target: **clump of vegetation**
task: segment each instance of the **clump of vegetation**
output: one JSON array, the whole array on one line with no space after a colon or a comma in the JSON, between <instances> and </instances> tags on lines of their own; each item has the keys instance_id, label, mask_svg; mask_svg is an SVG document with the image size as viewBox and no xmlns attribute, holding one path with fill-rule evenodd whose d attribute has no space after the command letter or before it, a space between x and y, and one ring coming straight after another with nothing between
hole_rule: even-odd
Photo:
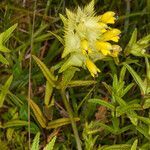
<instances>
[{"instance_id":1,"label":"clump of vegetation","mask_svg":"<svg viewBox=\"0 0 150 150\"><path fill-rule=\"evenodd\" d=\"M137 0L133 2L126 0L124 2L113 0L110 6L110 0L98 2L93 0L87 4L82 1L85 7L79 6L77 0L65 2L63 0L59 1L53 1L49 0L45 3L35 0L33 7L28 0L21 3L21 6L19 0L12 2L7 0L0 3L1 19L0 27L1 31L0 38L0 73L1 77L0 86L0 111L1 115L0 124L0 145L1 149L26 149L37 150L41 149L46 150L67 150L72 149L83 150L113 150L146 150L150 149L150 82L150 56L149 51L150 39L149 28L150 0L144 1ZM115 17L118 11L119 18ZM75 10L70 6L76 6Z\"/></svg>"}]
</instances>

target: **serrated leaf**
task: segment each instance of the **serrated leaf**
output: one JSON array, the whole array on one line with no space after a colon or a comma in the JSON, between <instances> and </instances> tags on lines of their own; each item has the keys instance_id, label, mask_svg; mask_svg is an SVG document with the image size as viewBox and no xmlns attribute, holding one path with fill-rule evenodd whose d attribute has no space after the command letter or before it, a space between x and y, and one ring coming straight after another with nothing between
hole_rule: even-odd
<instances>
[{"instance_id":1,"label":"serrated leaf","mask_svg":"<svg viewBox=\"0 0 150 150\"><path fill-rule=\"evenodd\" d=\"M33 111L36 118L41 126L44 128L46 127L46 120L39 107L34 101L30 99L30 101L29 99L30 105Z\"/></svg>"},{"instance_id":2,"label":"serrated leaf","mask_svg":"<svg viewBox=\"0 0 150 150\"><path fill-rule=\"evenodd\" d=\"M86 7L85 5L84 11L86 14L91 16L94 15L94 0L92 0Z\"/></svg>"},{"instance_id":3,"label":"serrated leaf","mask_svg":"<svg viewBox=\"0 0 150 150\"><path fill-rule=\"evenodd\" d=\"M55 137L57 136L53 137L51 141L48 143L44 149L45 150L54 150L54 145L57 137Z\"/></svg>"},{"instance_id":4,"label":"serrated leaf","mask_svg":"<svg viewBox=\"0 0 150 150\"><path fill-rule=\"evenodd\" d=\"M94 84L98 83L97 82L93 80L89 80L85 81L81 80L72 80L74 81L70 81L68 85L68 87L73 87L82 86L86 86Z\"/></svg>"},{"instance_id":5,"label":"serrated leaf","mask_svg":"<svg viewBox=\"0 0 150 150\"><path fill-rule=\"evenodd\" d=\"M40 137L40 133L38 132L34 138L31 148L31 150L39 150L39 143Z\"/></svg>"},{"instance_id":6,"label":"serrated leaf","mask_svg":"<svg viewBox=\"0 0 150 150\"><path fill-rule=\"evenodd\" d=\"M54 87L55 85L54 81L56 81L56 78L54 76L46 66L40 59L33 55L32 56L36 62L38 66L39 66L45 77L49 83L50 84Z\"/></svg>"},{"instance_id":7,"label":"serrated leaf","mask_svg":"<svg viewBox=\"0 0 150 150\"><path fill-rule=\"evenodd\" d=\"M6 96L9 90L9 88L13 79L13 76L11 75L6 82L2 88L0 95L0 109L2 107Z\"/></svg>"},{"instance_id":8,"label":"serrated leaf","mask_svg":"<svg viewBox=\"0 0 150 150\"><path fill-rule=\"evenodd\" d=\"M0 62L7 65L10 63L4 58L4 55L3 57L0 53Z\"/></svg>"},{"instance_id":9,"label":"serrated leaf","mask_svg":"<svg viewBox=\"0 0 150 150\"><path fill-rule=\"evenodd\" d=\"M143 82L139 75L127 64L124 64L134 79L135 81L138 85L141 90L142 94L145 94L146 90L146 88L143 84Z\"/></svg>"},{"instance_id":10,"label":"serrated leaf","mask_svg":"<svg viewBox=\"0 0 150 150\"><path fill-rule=\"evenodd\" d=\"M105 101L100 99L96 99L92 98L94 99L89 99L88 102L96 104L99 104L108 108L112 110L113 112L115 110L115 106L114 106L108 102Z\"/></svg>"},{"instance_id":11,"label":"serrated leaf","mask_svg":"<svg viewBox=\"0 0 150 150\"><path fill-rule=\"evenodd\" d=\"M71 123L70 118L62 118L60 119L54 120L48 123L47 127L45 128L48 129L57 128L62 126L65 125L70 124ZM74 118L75 121L79 121L81 119L79 118Z\"/></svg>"},{"instance_id":12,"label":"serrated leaf","mask_svg":"<svg viewBox=\"0 0 150 150\"><path fill-rule=\"evenodd\" d=\"M66 9L66 14L68 18L68 20L74 20L75 18L75 14L71 11L68 9Z\"/></svg>"},{"instance_id":13,"label":"serrated leaf","mask_svg":"<svg viewBox=\"0 0 150 150\"><path fill-rule=\"evenodd\" d=\"M67 18L65 17L61 14L59 14L59 16L63 22L64 24L65 27L67 23Z\"/></svg>"}]
</instances>

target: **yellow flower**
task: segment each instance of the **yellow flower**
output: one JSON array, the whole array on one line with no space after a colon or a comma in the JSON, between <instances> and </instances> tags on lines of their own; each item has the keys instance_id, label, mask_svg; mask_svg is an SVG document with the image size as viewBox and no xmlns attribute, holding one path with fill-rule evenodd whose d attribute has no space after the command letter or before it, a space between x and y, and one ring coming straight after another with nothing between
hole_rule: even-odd
<instances>
[{"instance_id":1,"label":"yellow flower","mask_svg":"<svg viewBox=\"0 0 150 150\"><path fill-rule=\"evenodd\" d=\"M118 45L112 45L112 50L110 55L113 57L118 57L120 51L122 50L120 46Z\"/></svg>"},{"instance_id":2,"label":"yellow flower","mask_svg":"<svg viewBox=\"0 0 150 150\"><path fill-rule=\"evenodd\" d=\"M105 41L110 41L110 40L115 42L119 42L118 41L120 37L119 36L121 32L120 30L116 29L112 29L110 30L109 30L102 35L102 40Z\"/></svg>"},{"instance_id":3,"label":"yellow flower","mask_svg":"<svg viewBox=\"0 0 150 150\"><path fill-rule=\"evenodd\" d=\"M81 41L81 49L88 50L89 44L87 40L85 39Z\"/></svg>"},{"instance_id":4,"label":"yellow flower","mask_svg":"<svg viewBox=\"0 0 150 150\"><path fill-rule=\"evenodd\" d=\"M101 72L100 71L93 62L89 59L87 59L86 62L85 62L88 69L93 77L97 76L97 72Z\"/></svg>"},{"instance_id":5,"label":"yellow flower","mask_svg":"<svg viewBox=\"0 0 150 150\"><path fill-rule=\"evenodd\" d=\"M104 23L100 22L99 21L100 28L100 32L103 33L107 31L106 29L109 27Z\"/></svg>"},{"instance_id":6,"label":"yellow flower","mask_svg":"<svg viewBox=\"0 0 150 150\"><path fill-rule=\"evenodd\" d=\"M81 49L83 54L85 55L92 52L93 51L89 48L89 44L87 40L85 39L81 41Z\"/></svg>"},{"instance_id":7,"label":"yellow flower","mask_svg":"<svg viewBox=\"0 0 150 150\"><path fill-rule=\"evenodd\" d=\"M110 49L111 51L112 47L110 43L101 41L97 41L95 45L96 49L100 51L101 51L102 54L106 56L106 55L110 54Z\"/></svg>"},{"instance_id":8,"label":"yellow flower","mask_svg":"<svg viewBox=\"0 0 150 150\"><path fill-rule=\"evenodd\" d=\"M100 16L100 21L107 24L114 24L116 19L114 16L115 16L115 13L111 11L109 11Z\"/></svg>"}]
</instances>

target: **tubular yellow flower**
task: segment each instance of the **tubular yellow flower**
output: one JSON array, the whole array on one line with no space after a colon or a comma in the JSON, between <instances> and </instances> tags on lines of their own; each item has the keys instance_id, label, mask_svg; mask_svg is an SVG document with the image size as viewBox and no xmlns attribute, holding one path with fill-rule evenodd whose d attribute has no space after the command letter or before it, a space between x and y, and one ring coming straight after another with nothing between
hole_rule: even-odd
<instances>
[{"instance_id":1,"label":"tubular yellow flower","mask_svg":"<svg viewBox=\"0 0 150 150\"><path fill-rule=\"evenodd\" d=\"M85 39L81 41L81 49L88 50L89 44L87 40Z\"/></svg>"},{"instance_id":2,"label":"tubular yellow flower","mask_svg":"<svg viewBox=\"0 0 150 150\"><path fill-rule=\"evenodd\" d=\"M85 39L81 41L81 49L83 54L86 55L89 53L93 53L92 52L91 48L89 48L89 44L87 40Z\"/></svg>"},{"instance_id":3,"label":"tubular yellow flower","mask_svg":"<svg viewBox=\"0 0 150 150\"><path fill-rule=\"evenodd\" d=\"M100 22L99 21L100 28L100 32L103 33L107 31L106 29L109 27L104 23Z\"/></svg>"},{"instance_id":4,"label":"tubular yellow flower","mask_svg":"<svg viewBox=\"0 0 150 150\"><path fill-rule=\"evenodd\" d=\"M89 59L87 59L86 62L85 62L88 69L93 77L97 76L97 72L101 72L100 71L93 62Z\"/></svg>"},{"instance_id":5,"label":"tubular yellow flower","mask_svg":"<svg viewBox=\"0 0 150 150\"><path fill-rule=\"evenodd\" d=\"M97 41L95 45L96 49L100 51L101 51L102 54L106 56L106 55L110 54L110 49L111 51L112 47L110 43L101 41Z\"/></svg>"},{"instance_id":6,"label":"tubular yellow flower","mask_svg":"<svg viewBox=\"0 0 150 150\"><path fill-rule=\"evenodd\" d=\"M121 32L120 30L116 29L112 29L110 30L109 30L103 34L102 39L104 41L110 41L110 40L115 42L119 42L118 41L120 37L119 36Z\"/></svg>"},{"instance_id":7,"label":"tubular yellow flower","mask_svg":"<svg viewBox=\"0 0 150 150\"><path fill-rule=\"evenodd\" d=\"M111 11L109 11L100 16L100 21L107 24L114 24L116 19L114 16L115 16L115 13Z\"/></svg>"},{"instance_id":8,"label":"tubular yellow flower","mask_svg":"<svg viewBox=\"0 0 150 150\"><path fill-rule=\"evenodd\" d=\"M122 50L120 46L118 45L112 45L112 50L110 56L114 57L118 57L120 51Z\"/></svg>"}]
</instances>

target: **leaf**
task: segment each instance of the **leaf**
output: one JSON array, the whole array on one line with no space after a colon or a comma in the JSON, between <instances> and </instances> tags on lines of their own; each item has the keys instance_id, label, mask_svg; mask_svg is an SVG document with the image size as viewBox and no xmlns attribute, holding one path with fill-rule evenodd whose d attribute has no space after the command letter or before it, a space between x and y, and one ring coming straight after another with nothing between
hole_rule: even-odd
<instances>
[{"instance_id":1,"label":"leaf","mask_svg":"<svg viewBox=\"0 0 150 150\"><path fill-rule=\"evenodd\" d=\"M62 45L64 45L64 41L63 38L62 38L58 35L51 31L48 31L60 41Z\"/></svg>"},{"instance_id":2,"label":"leaf","mask_svg":"<svg viewBox=\"0 0 150 150\"><path fill-rule=\"evenodd\" d=\"M138 85L141 90L142 94L144 94L145 96L146 88L143 84L143 82L139 75L127 64L124 63L124 64L133 77L135 81Z\"/></svg>"},{"instance_id":3,"label":"leaf","mask_svg":"<svg viewBox=\"0 0 150 150\"><path fill-rule=\"evenodd\" d=\"M2 107L6 96L9 90L9 88L13 79L13 78L12 74L8 79L5 84L2 88L0 95L0 109Z\"/></svg>"},{"instance_id":4,"label":"leaf","mask_svg":"<svg viewBox=\"0 0 150 150\"><path fill-rule=\"evenodd\" d=\"M0 51L3 52L7 53L11 51L10 50L1 44L0 45Z\"/></svg>"},{"instance_id":5,"label":"leaf","mask_svg":"<svg viewBox=\"0 0 150 150\"><path fill-rule=\"evenodd\" d=\"M73 78L76 71L79 71L79 69L74 67L71 67L69 68L63 72L62 80L60 84L61 85L61 89L62 88L66 87L70 82L72 78Z\"/></svg>"},{"instance_id":6,"label":"leaf","mask_svg":"<svg viewBox=\"0 0 150 150\"><path fill-rule=\"evenodd\" d=\"M131 124L132 125L128 125L118 130L118 135L123 133L130 129L134 128L135 127Z\"/></svg>"},{"instance_id":7,"label":"leaf","mask_svg":"<svg viewBox=\"0 0 150 150\"><path fill-rule=\"evenodd\" d=\"M51 96L52 96L53 88L49 83L48 81L46 82L45 93L44 102L47 107L49 105Z\"/></svg>"},{"instance_id":8,"label":"leaf","mask_svg":"<svg viewBox=\"0 0 150 150\"><path fill-rule=\"evenodd\" d=\"M108 91L110 95L111 93L112 95L112 87L105 82L102 82L102 83Z\"/></svg>"},{"instance_id":9,"label":"leaf","mask_svg":"<svg viewBox=\"0 0 150 150\"><path fill-rule=\"evenodd\" d=\"M57 128L62 126L65 125L70 124L71 123L70 118L62 118L49 122L47 127L45 128L48 129ZM79 121L81 119L79 118L74 118L75 121Z\"/></svg>"},{"instance_id":10,"label":"leaf","mask_svg":"<svg viewBox=\"0 0 150 150\"><path fill-rule=\"evenodd\" d=\"M10 141L13 139L14 128L8 128L6 134L7 140Z\"/></svg>"},{"instance_id":11,"label":"leaf","mask_svg":"<svg viewBox=\"0 0 150 150\"><path fill-rule=\"evenodd\" d=\"M149 125L150 125L150 118L143 117L139 116L136 116L138 119Z\"/></svg>"},{"instance_id":12,"label":"leaf","mask_svg":"<svg viewBox=\"0 0 150 150\"><path fill-rule=\"evenodd\" d=\"M39 144L40 136L40 132L38 132L34 138L31 148L31 150L39 150Z\"/></svg>"},{"instance_id":13,"label":"leaf","mask_svg":"<svg viewBox=\"0 0 150 150\"><path fill-rule=\"evenodd\" d=\"M72 53L71 55L62 66L59 71L59 73L63 72L64 71L70 67L72 66L81 67L83 63L82 59L83 59L81 54L76 53Z\"/></svg>"},{"instance_id":14,"label":"leaf","mask_svg":"<svg viewBox=\"0 0 150 150\"><path fill-rule=\"evenodd\" d=\"M136 139L133 144L131 148L131 150L137 150L137 148L138 140Z\"/></svg>"},{"instance_id":15,"label":"leaf","mask_svg":"<svg viewBox=\"0 0 150 150\"><path fill-rule=\"evenodd\" d=\"M126 102L121 98L118 96L114 95L115 101L117 101L118 102L120 106L126 106Z\"/></svg>"},{"instance_id":16,"label":"leaf","mask_svg":"<svg viewBox=\"0 0 150 150\"><path fill-rule=\"evenodd\" d=\"M150 140L150 137L148 133L149 133L148 130L147 126L141 124L140 126L136 126L136 129L144 136L149 140Z\"/></svg>"},{"instance_id":17,"label":"leaf","mask_svg":"<svg viewBox=\"0 0 150 150\"><path fill-rule=\"evenodd\" d=\"M113 134L115 134L114 128L107 125L103 123L99 123L101 127Z\"/></svg>"},{"instance_id":18,"label":"leaf","mask_svg":"<svg viewBox=\"0 0 150 150\"><path fill-rule=\"evenodd\" d=\"M54 150L54 145L57 137L56 136L52 138L52 139L46 146L43 150Z\"/></svg>"},{"instance_id":19,"label":"leaf","mask_svg":"<svg viewBox=\"0 0 150 150\"><path fill-rule=\"evenodd\" d=\"M126 71L126 67L124 66L123 66L120 72L119 83L123 82L124 80L125 75Z\"/></svg>"},{"instance_id":20,"label":"leaf","mask_svg":"<svg viewBox=\"0 0 150 150\"><path fill-rule=\"evenodd\" d=\"M23 120L18 120L14 119L16 120L11 120L7 122L2 125L2 128L7 128L21 126L28 126L28 122Z\"/></svg>"},{"instance_id":21,"label":"leaf","mask_svg":"<svg viewBox=\"0 0 150 150\"><path fill-rule=\"evenodd\" d=\"M66 26L67 22L67 18L65 17L61 14L59 14L60 19L63 21L64 26Z\"/></svg>"},{"instance_id":22,"label":"leaf","mask_svg":"<svg viewBox=\"0 0 150 150\"><path fill-rule=\"evenodd\" d=\"M36 116L36 118L41 126L44 128L46 127L46 120L40 109L36 103L32 100L30 98L29 103L30 101L30 105L33 111L35 116Z\"/></svg>"},{"instance_id":23,"label":"leaf","mask_svg":"<svg viewBox=\"0 0 150 150\"><path fill-rule=\"evenodd\" d=\"M145 58L146 66L147 79L149 80L150 83L150 66L148 58Z\"/></svg>"},{"instance_id":24,"label":"leaf","mask_svg":"<svg viewBox=\"0 0 150 150\"><path fill-rule=\"evenodd\" d=\"M5 43L10 37L12 33L16 28L18 24L15 24L8 29L2 33L0 35L0 44Z\"/></svg>"},{"instance_id":25,"label":"leaf","mask_svg":"<svg viewBox=\"0 0 150 150\"><path fill-rule=\"evenodd\" d=\"M86 14L91 16L94 15L94 0L92 0L86 7L85 5L84 11Z\"/></svg>"},{"instance_id":26,"label":"leaf","mask_svg":"<svg viewBox=\"0 0 150 150\"><path fill-rule=\"evenodd\" d=\"M129 111L136 110L142 110L142 109L141 105L137 104L129 104L131 105L122 106L118 106L116 109L116 116L118 117L125 113L128 113Z\"/></svg>"},{"instance_id":27,"label":"leaf","mask_svg":"<svg viewBox=\"0 0 150 150\"><path fill-rule=\"evenodd\" d=\"M129 42L126 47L124 51L125 55L129 55L132 49L133 44L135 44L137 40L137 28L135 28L135 30L133 32Z\"/></svg>"},{"instance_id":28,"label":"leaf","mask_svg":"<svg viewBox=\"0 0 150 150\"><path fill-rule=\"evenodd\" d=\"M73 80L69 82L68 87L73 87L82 86L86 86L90 85L98 83L96 82L98 81L90 80L85 81L83 80Z\"/></svg>"},{"instance_id":29,"label":"leaf","mask_svg":"<svg viewBox=\"0 0 150 150\"><path fill-rule=\"evenodd\" d=\"M4 64L8 65L10 63L4 58L5 57L0 54L0 62L2 62Z\"/></svg>"},{"instance_id":30,"label":"leaf","mask_svg":"<svg viewBox=\"0 0 150 150\"><path fill-rule=\"evenodd\" d=\"M115 110L115 106L114 106L108 102L105 101L100 99L89 99L88 102L96 104L99 104L108 108L112 110L113 112Z\"/></svg>"},{"instance_id":31,"label":"leaf","mask_svg":"<svg viewBox=\"0 0 150 150\"><path fill-rule=\"evenodd\" d=\"M131 145L127 144L117 144L115 145L107 146L103 146L98 149L99 150L129 150L131 147Z\"/></svg>"},{"instance_id":32,"label":"leaf","mask_svg":"<svg viewBox=\"0 0 150 150\"><path fill-rule=\"evenodd\" d=\"M150 108L150 98L148 99L146 99L143 106L144 109Z\"/></svg>"},{"instance_id":33,"label":"leaf","mask_svg":"<svg viewBox=\"0 0 150 150\"><path fill-rule=\"evenodd\" d=\"M33 54L32 56L40 68L48 82L54 87L55 85L54 81L56 81L56 78L54 76L46 66L42 61L41 63L41 60L35 56Z\"/></svg>"},{"instance_id":34,"label":"leaf","mask_svg":"<svg viewBox=\"0 0 150 150\"><path fill-rule=\"evenodd\" d=\"M134 83L130 83L123 91L121 96L123 97L134 85Z\"/></svg>"}]
</instances>

